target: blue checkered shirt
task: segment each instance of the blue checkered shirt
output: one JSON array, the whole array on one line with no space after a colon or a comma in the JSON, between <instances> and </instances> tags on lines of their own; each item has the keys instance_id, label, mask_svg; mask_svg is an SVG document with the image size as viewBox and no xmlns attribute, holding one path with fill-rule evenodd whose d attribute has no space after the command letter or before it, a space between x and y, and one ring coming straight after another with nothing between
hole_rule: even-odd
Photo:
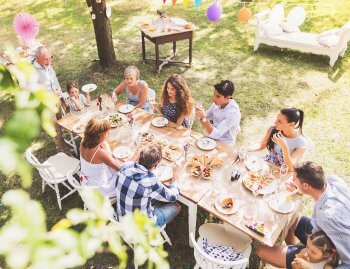
<instances>
[{"instance_id":1,"label":"blue checkered shirt","mask_svg":"<svg viewBox=\"0 0 350 269\"><path fill-rule=\"evenodd\" d=\"M116 205L116 211L117 217L124 216L125 214L132 213L136 208L147 215L156 222L156 216L154 213L154 209L152 205L152 201L155 200L167 202L173 202L177 200L179 195L179 190L175 183L169 184L169 188L165 187L155 175L140 164L132 162L126 162L121 168L118 174L116 182L116 194L117 198Z\"/></svg>"},{"instance_id":2,"label":"blue checkered shirt","mask_svg":"<svg viewBox=\"0 0 350 269\"><path fill-rule=\"evenodd\" d=\"M334 175L327 176L327 186L325 191L320 198L315 203L311 221L313 228L313 232L320 230L324 231L332 241L335 246L337 251L340 255L341 265L336 268L350 269L350 187L342 180Z\"/></svg>"}]
</instances>

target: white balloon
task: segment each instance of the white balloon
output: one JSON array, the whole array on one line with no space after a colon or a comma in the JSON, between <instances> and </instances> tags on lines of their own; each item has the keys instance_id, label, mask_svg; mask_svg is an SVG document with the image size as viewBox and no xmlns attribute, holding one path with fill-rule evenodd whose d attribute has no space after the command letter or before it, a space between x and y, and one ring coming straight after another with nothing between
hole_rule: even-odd
<instances>
[{"instance_id":1,"label":"white balloon","mask_svg":"<svg viewBox=\"0 0 350 269\"><path fill-rule=\"evenodd\" d=\"M283 21L284 17L284 6L282 4L278 4L274 6L270 12L269 17L269 23L273 25L278 25Z\"/></svg>"},{"instance_id":2,"label":"white balloon","mask_svg":"<svg viewBox=\"0 0 350 269\"><path fill-rule=\"evenodd\" d=\"M304 20L305 22L306 14L303 8L299 6L296 6L290 11L287 17L287 23L292 26L298 27L303 24Z\"/></svg>"}]
</instances>

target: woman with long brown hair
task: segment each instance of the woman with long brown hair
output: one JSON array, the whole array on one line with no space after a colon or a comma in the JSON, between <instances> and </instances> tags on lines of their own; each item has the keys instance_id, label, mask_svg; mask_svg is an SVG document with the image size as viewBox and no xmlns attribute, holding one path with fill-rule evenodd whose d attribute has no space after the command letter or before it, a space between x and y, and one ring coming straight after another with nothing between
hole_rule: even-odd
<instances>
[{"instance_id":1,"label":"woman with long brown hair","mask_svg":"<svg viewBox=\"0 0 350 269\"><path fill-rule=\"evenodd\" d=\"M160 104L155 108L168 119L168 120L183 126L188 127L188 118L191 113L193 105L193 102L190 91L185 81L179 74L174 74L168 78L164 84L161 94Z\"/></svg>"},{"instance_id":2,"label":"woman with long brown hair","mask_svg":"<svg viewBox=\"0 0 350 269\"><path fill-rule=\"evenodd\" d=\"M82 185L99 186L100 190L105 196L110 197L115 196L115 191L116 173L120 168L121 162L113 158L110 147L107 141L111 128L110 124L107 120L99 119L91 119L88 123L85 130L83 139L80 145L80 157L81 165Z\"/></svg>"}]
</instances>

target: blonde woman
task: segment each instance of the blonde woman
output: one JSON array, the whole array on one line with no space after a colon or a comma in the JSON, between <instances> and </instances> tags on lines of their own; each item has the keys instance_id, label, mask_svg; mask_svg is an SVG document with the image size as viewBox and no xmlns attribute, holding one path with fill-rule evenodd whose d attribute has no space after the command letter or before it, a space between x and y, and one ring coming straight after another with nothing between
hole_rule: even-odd
<instances>
[{"instance_id":1,"label":"blonde woman","mask_svg":"<svg viewBox=\"0 0 350 269\"><path fill-rule=\"evenodd\" d=\"M113 90L117 94L119 94L125 90L126 96L127 96L128 104L134 105L137 108L141 108L147 111L150 111L149 103L148 98L148 86L146 82L140 79L140 72L138 68L134 66L130 66L125 69L124 74L124 81L117 87Z\"/></svg>"}]
</instances>

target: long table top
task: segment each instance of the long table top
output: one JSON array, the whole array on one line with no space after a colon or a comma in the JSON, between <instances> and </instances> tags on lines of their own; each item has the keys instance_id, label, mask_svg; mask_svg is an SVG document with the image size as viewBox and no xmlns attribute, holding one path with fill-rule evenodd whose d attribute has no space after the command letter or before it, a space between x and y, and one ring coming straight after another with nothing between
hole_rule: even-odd
<instances>
[{"instance_id":1,"label":"long table top","mask_svg":"<svg viewBox=\"0 0 350 269\"><path fill-rule=\"evenodd\" d=\"M301 206L301 197L297 195L292 196L296 206L296 210L289 214L282 214L274 211L263 201L262 197L257 197L255 208L257 212L258 220L262 215L265 219L265 237L253 232L244 225L250 223L244 219L246 204L254 199L252 193L243 185L241 181L231 181L232 163L237 157L237 150L221 142L217 142L217 147L210 151L203 151L196 146L196 140L204 135L197 132L178 125L171 122L167 126L160 128L155 127L151 124L151 120L156 116L141 109L135 109L132 113L137 128L151 132L157 137L165 138L170 143L181 147L188 142L193 142L194 146L189 149L186 160L183 154L178 161L183 168L180 173L178 182L176 182L180 189L180 194L187 199L226 222L241 230L261 242L269 246L273 246L283 231L292 224ZM208 180L191 176L190 170L187 162L193 155L199 153L203 153L220 158L224 161L223 165L214 169L214 175L212 179ZM118 102L115 107L107 111L98 111L95 100L85 112L74 112L59 120L58 124L72 132L73 127L81 122L86 122L93 117L98 117L102 118L113 112L117 112L122 103ZM213 194L215 188L220 188L220 194L227 193L234 195L239 203L239 209L236 214L226 215L219 212L214 205L215 198ZM131 145L133 144L130 133L130 129L122 126L113 129L108 141L113 149L124 144ZM162 163L171 165L171 162L163 159ZM270 165L273 170L277 168ZM214 184L214 180L220 181ZM270 219L265 217L270 215ZM168 185L166 181L164 184Z\"/></svg>"}]
</instances>

